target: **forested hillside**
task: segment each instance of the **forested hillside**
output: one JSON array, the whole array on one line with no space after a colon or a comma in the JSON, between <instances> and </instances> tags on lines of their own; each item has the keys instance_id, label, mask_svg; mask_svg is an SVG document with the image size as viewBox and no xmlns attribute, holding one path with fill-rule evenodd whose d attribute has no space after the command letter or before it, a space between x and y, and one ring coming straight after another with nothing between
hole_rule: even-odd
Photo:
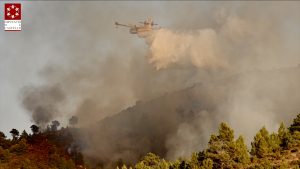
<instances>
[{"instance_id":1,"label":"forested hillside","mask_svg":"<svg viewBox=\"0 0 300 169\"><path fill-rule=\"evenodd\" d=\"M282 122L277 132L271 134L264 126L259 130L251 143L251 147L247 148L243 136L234 137L234 131L225 123L220 124L218 133L211 135L207 148L199 152L195 151L189 159L181 158L174 161L168 161L150 152L145 156L136 164L123 164L121 161L115 164L109 167L114 168L159 169L203 169L236 168L271 168L299 168L300 164L300 113L293 121L293 123L287 129ZM90 161L89 157L84 157L80 151L80 147L73 138L72 133L76 133L78 129L70 127L58 129L59 121L53 121L51 125L47 129L40 131L39 127L35 125L30 126L33 134L29 134L24 131L20 134L18 130L13 129L9 132L12 134L12 139L7 139L3 132L0 133L0 169L73 169L88 168L103 168L99 162L98 166L86 164L83 160Z\"/></svg>"},{"instance_id":2,"label":"forested hillside","mask_svg":"<svg viewBox=\"0 0 300 169\"><path fill-rule=\"evenodd\" d=\"M9 132L12 134L12 139L7 139L3 132L0 132L0 169L76 169L84 168L83 156L79 151L79 147L74 143L73 137L71 133L76 132L74 128L62 128L59 130L57 130L59 123L58 121L53 121L51 127L49 126L45 131L40 131L39 127L35 125L32 125L31 128L33 134L29 134L24 130L20 135L19 130L13 129Z\"/></svg>"},{"instance_id":3,"label":"forested hillside","mask_svg":"<svg viewBox=\"0 0 300 169\"><path fill-rule=\"evenodd\" d=\"M110 164L121 160L127 164L131 164L135 163L148 152L152 152L161 157L173 160L180 157L187 157L195 151L207 148L207 144L211 134L217 131L220 123L225 122L238 133L242 135L249 146L253 137L262 126L266 126L269 131L276 131L279 127L280 123L284 122L287 126L291 124L293 119L297 114L300 109L300 94L298 91L300 84L300 67L292 67L271 70L267 71L251 71L237 74L222 78L217 78L211 81L204 81L200 83L196 83L192 86L178 90L169 92L148 100L143 100L136 102L136 104L113 115L106 117L86 128L86 129L78 139L86 143L84 150L86 155L99 161L103 167L110 166Z\"/></svg>"},{"instance_id":4,"label":"forested hillside","mask_svg":"<svg viewBox=\"0 0 300 169\"><path fill-rule=\"evenodd\" d=\"M281 169L290 168L299 168L300 164L300 113L293 121L292 125L290 127L286 128L282 122L277 133L269 133L267 129L263 127L258 131L251 143L250 149L248 149L244 142L243 136L235 138L233 130L225 123L220 123L218 134L212 134L208 143L208 147L202 151L193 153L189 159L181 159L171 162L160 158L156 155L152 153L148 153L144 158L133 167L139 169L161 168L184 169L208 169L231 168L247 168L251 169L258 168L264 169L283 168ZM122 169L128 168L126 166L122 166Z\"/></svg>"}]
</instances>

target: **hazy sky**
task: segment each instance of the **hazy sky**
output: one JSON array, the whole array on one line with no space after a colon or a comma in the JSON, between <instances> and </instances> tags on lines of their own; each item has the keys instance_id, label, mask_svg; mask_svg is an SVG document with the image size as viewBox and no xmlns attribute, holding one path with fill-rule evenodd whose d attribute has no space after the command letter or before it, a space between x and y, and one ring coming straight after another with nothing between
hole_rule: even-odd
<instances>
[{"instance_id":1,"label":"hazy sky","mask_svg":"<svg viewBox=\"0 0 300 169\"><path fill-rule=\"evenodd\" d=\"M145 55L147 48L143 40L129 34L127 29L115 29L114 22L118 21L126 23L134 23L137 21L142 21L148 16L153 16L154 20L161 25L173 29L191 30L215 26L210 21L216 16L211 15L207 15L208 11L215 10L224 6L232 10L237 10L240 4L245 2L209 2L205 1L197 2L139 2L135 1L131 2L73 2L69 1L63 2L53 2L49 1L45 2L31 1L33 2L22 2L22 32L5 32L3 26L3 19L0 19L1 30L0 31L0 130L7 134L12 128L16 128L20 131L24 129L29 130L29 126L31 125L30 118L21 105L20 96L20 90L25 86L33 84L41 84L45 82L41 73L46 65L53 64L63 65L67 63L66 54L69 59L69 51L74 47L78 47L77 41L81 48L76 50L91 51L99 54L99 57L104 57L105 52L113 50L114 45L124 47L124 58L134 49ZM289 6L291 13L297 16L294 18L286 18L286 22L283 26L286 36L287 44L293 49L300 44L300 20L296 21L295 18L299 18L300 2L266 2L261 5L272 6ZM98 24L94 25L90 25L86 20L93 21ZM85 37L94 37L92 42L85 39ZM89 60L88 56L83 56L83 61ZM0 2L0 9L3 9L4 3ZM249 5L255 4L260 2L251 2ZM269 12L267 10L259 12Z\"/></svg>"},{"instance_id":2,"label":"hazy sky","mask_svg":"<svg viewBox=\"0 0 300 169\"><path fill-rule=\"evenodd\" d=\"M20 94L22 87L34 84L43 83L43 79L39 76L39 72L49 63L62 63L64 60L64 53L71 49L64 49L64 45L71 42L70 36L76 35L77 29L72 24L76 25L85 20L92 20L99 25L98 29L105 32L96 32L87 26L84 33L89 34L89 36L95 36L99 38L98 45L102 45L101 53L107 48L111 48L111 45L101 40L101 36L113 36L116 42L119 35L123 36L122 40L128 40L129 43L142 43L137 38L128 34L127 29L121 30L115 29L114 22L120 19L120 21L135 23L135 21L143 21L146 16L157 16L157 11L160 7L161 2L145 2L141 3L135 2L53 2L22 2L22 32L5 32L3 26L3 19L0 20L2 31L0 31L0 130L8 133L12 128L16 128L20 131L24 129L28 130L31 124L29 116L25 113L21 105ZM137 15L134 17L126 17L126 11L136 10ZM87 18L80 18L77 20L73 18L80 15L86 15ZM107 30L115 30L106 35ZM1 9L3 9L4 3L0 2ZM108 19L104 19L112 15L116 16ZM79 8L86 10L79 11L75 10ZM101 15L93 15L93 11ZM79 34L82 33L82 30L78 30ZM85 45L88 49L89 44ZM80 39L75 40L80 42ZM99 58L101 54L99 51Z\"/></svg>"}]
</instances>

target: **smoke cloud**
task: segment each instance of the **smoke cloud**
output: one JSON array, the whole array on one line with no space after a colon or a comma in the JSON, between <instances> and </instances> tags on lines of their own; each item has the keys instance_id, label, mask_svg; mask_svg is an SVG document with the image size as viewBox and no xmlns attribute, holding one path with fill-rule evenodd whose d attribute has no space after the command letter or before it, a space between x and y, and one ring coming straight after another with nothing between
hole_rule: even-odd
<instances>
[{"instance_id":1,"label":"smoke cloud","mask_svg":"<svg viewBox=\"0 0 300 169\"><path fill-rule=\"evenodd\" d=\"M211 29L205 29L192 32L188 33L179 32L175 32L167 29L162 29L154 32L150 38L150 53L149 62L153 64L157 69L165 68L171 64L177 63L178 64L190 64L200 68L223 67L226 65L225 61L222 61L222 58L218 57L217 54L218 49L217 45L217 35L215 31Z\"/></svg>"},{"instance_id":2,"label":"smoke cloud","mask_svg":"<svg viewBox=\"0 0 300 169\"><path fill-rule=\"evenodd\" d=\"M49 1L47 10L40 11L42 4L33 5L30 16L34 20L42 19L36 13L50 14L47 24L38 22L34 31L47 30L47 41L39 44L48 44L43 49L43 55L54 56L39 73L43 83L23 89L22 103L35 122L42 124L58 117L76 115L79 119L79 125L83 133L76 138L82 142L84 155L96 164L100 161L103 166L107 167L120 160L129 163L133 163L146 153L151 151L165 158L172 159L189 156L192 152L200 150L205 147L211 133L216 131L218 124L222 121L228 122L238 134L244 134L248 144L256 131L264 125L271 130L276 130L281 121L288 122L298 113L300 108L298 103L300 96L298 89L300 85L299 56L300 30L298 2L278 2L278 5L263 5L252 2L231 4L227 3L187 2L182 5L175 5L180 2L160 2L161 9L153 2L143 2L149 6L145 9L141 10L138 2L127 3L117 2L122 5L116 6L115 2L65 2L59 5ZM154 13L159 20L170 24L144 38L137 37L119 29L115 29L111 26L115 19L124 20L138 20L137 16ZM66 21L57 28L44 30L44 24L54 25ZM97 16L99 23L87 17ZM191 18L186 16L187 11L191 11ZM46 38L36 37L42 41ZM133 7L138 11L132 12ZM77 11L85 11L83 14ZM65 34L61 35L62 30Z\"/></svg>"},{"instance_id":3,"label":"smoke cloud","mask_svg":"<svg viewBox=\"0 0 300 169\"><path fill-rule=\"evenodd\" d=\"M59 110L60 103L64 102L65 96L62 90L59 85L53 85L55 86L51 86L31 87L33 86L28 87L24 87L22 93L23 106L27 109L31 116L33 121L37 124L43 126L44 126L48 123L55 118L60 116L62 114Z\"/></svg>"}]
</instances>

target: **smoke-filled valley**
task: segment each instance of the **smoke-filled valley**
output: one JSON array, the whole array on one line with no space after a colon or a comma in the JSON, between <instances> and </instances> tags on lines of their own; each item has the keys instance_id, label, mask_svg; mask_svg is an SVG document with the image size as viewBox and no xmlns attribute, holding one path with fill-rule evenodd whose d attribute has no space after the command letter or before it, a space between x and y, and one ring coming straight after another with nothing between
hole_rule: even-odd
<instances>
[{"instance_id":1,"label":"smoke-filled valley","mask_svg":"<svg viewBox=\"0 0 300 169\"><path fill-rule=\"evenodd\" d=\"M55 25L59 22L65 22L56 29L47 28L37 36L34 32L28 32L33 40L41 43L45 40L46 45L41 47L39 55L52 57L42 65L38 75L40 82L26 85L21 88L20 95L21 104L34 123L45 128L52 120L61 119L74 115L78 117L80 132L73 136L81 144L83 155L93 163L100 163L107 167L121 160L126 163L134 163L147 153L152 152L171 160L188 157L191 153L205 148L211 134L216 131L220 122L226 122L239 134L244 134L248 147L256 132L264 125L271 131L277 130L281 122L289 123L300 111L300 75L300 21L299 2L277 2L273 4L262 2L266 6L253 2L181 2L146 2L122 2L118 5L114 2L46 2L36 3L28 2L28 16L34 22L42 18L36 14L41 12L43 3L49 4L43 15L50 14L46 24L44 21L37 22L32 31L36 31L45 25ZM122 29L115 29L112 25L115 20L134 21L141 18L145 18L153 13L154 22L157 19L162 28L152 31L146 38L133 35ZM97 19L87 19L97 15ZM132 13L132 7L138 11ZM86 13L77 14L78 10Z\"/></svg>"},{"instance_id":2,"label":"smoke-filled valley","mask_svg":"<svg viewBox=\"0 0 300 169\"><path fill-rule=\"evenodd\" d=\"M179 157L189 157L193 151L205 148L211 134L216 131L219 123L225 121L234 127L235 131L240 134L246 134L248 145L258 129L265 125L269 129L276 131L282 121L288 122L296 116L300 108L298 101L300 98L300 94L296 92L288 95L289 99L286 99L282 96L291 91L296 91L300 83L300 66L295 68L281 69L263 72L259 71L245 74L240 74L227 78L206 83L204 82L185 89L170 93L167 93L163 96L144 102L139 102L134 106L122 111L116 115L102 120L89 129L85 139L88 140L86 152L89 156L96 157L104 162L112 162L122 159L126 162L136 161L148 152L154 152L159 155L168 159L175 159ZM241 91L237 93L231 88L240 88L246 86L252 91ZM294 79L286 85L286 77ZM245 84L244 80L246 78L250 80ZM98 144L102 146L93 146Z\"/></svg>"}]
</instances>

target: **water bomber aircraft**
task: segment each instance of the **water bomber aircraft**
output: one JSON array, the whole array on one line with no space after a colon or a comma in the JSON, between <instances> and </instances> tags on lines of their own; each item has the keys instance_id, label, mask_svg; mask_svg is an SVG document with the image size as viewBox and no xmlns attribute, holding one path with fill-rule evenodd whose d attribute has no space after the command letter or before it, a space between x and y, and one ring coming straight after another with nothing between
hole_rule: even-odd
<instances>
[{"instance_id":1,"label":"water bomber aircraft","mask_svg":"<svg viewBox=\"0 0 300 169\"><path fill-rule=\"evenodd\" d=\"M152 30L156 30L160 29L160 27L156 27L154 26L159 24L154 23L152 17L148 17L144 22L139 22L139 25L126 24L122 24L117 22L115 22L116 27L121 26L129 28L129 32L132 34L137 34L139 35L151 32Z\"/></svg>"}]
</instances>

